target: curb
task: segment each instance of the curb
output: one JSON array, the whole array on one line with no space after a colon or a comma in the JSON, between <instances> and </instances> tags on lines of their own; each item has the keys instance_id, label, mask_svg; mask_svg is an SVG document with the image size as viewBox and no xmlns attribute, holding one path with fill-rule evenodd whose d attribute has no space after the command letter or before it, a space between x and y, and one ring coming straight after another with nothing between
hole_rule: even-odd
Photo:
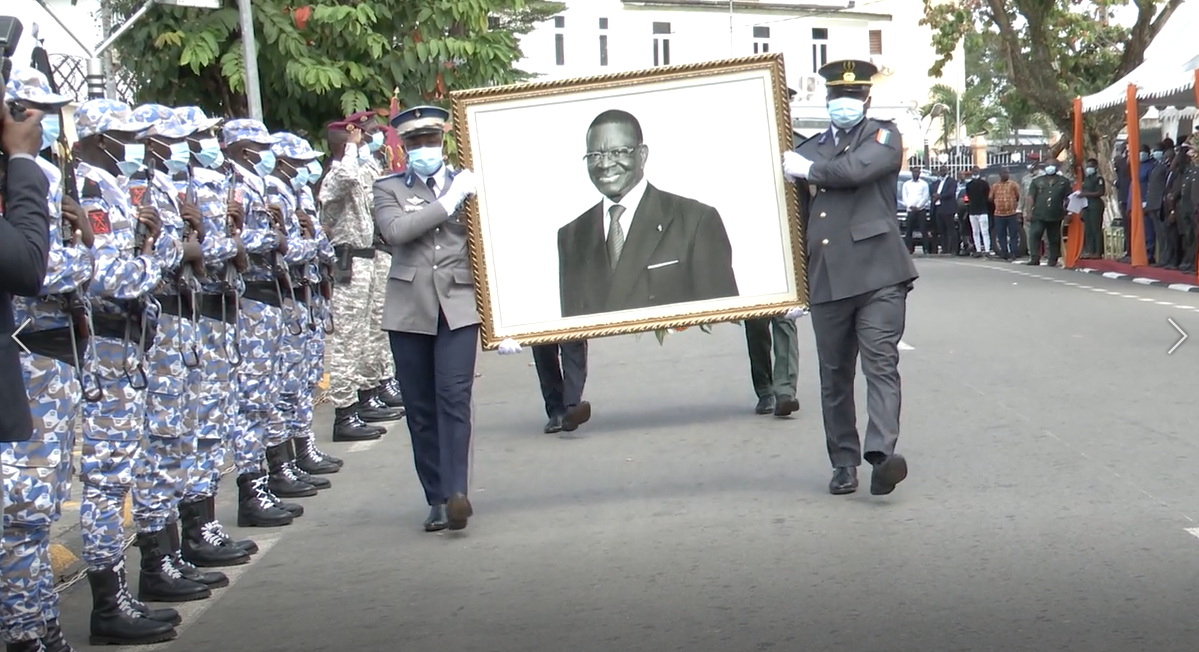
<instances>
[{"instance_id":1,"label":"curb","mask_svg":"<svg viewBox=\"0 0 1199 652\"><path fill-rule=\"evenodd\" d=\"M1199 293L1199 285L1186 284L1182 283L1168 283L1155 279L1144 277L1134 276L1117 272L1105 272L1092 268L1075 268L1075 270L1084 273L1099 275L1110 279L1130 281L1141 285L1161 287L1180 292Z\"/></svg>"}]
</instances>

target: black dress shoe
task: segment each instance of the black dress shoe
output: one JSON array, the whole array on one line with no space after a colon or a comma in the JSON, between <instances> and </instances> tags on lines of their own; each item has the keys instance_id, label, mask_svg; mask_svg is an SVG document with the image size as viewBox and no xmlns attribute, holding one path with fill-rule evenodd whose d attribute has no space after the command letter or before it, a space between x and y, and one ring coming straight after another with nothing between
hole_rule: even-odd
<instances>
[{"instance_id":1,"label":"black dress shoe","mask_svg":"<svg viewBox=\"0 0 1199 652\"><path fill-rule=\"evenodd\" d=\"M873 466L870 491L871 495L887 495L894 491L895 487L907 477L908 469L906 460L902 455L893 454L880 463Z\"/></svg>"},{"instance_id":2,"label":"black dress shoe","mask_svg":"<svg viewBox=\"0 0 1199 652\"><path fill-rule=\"evenodd\" d=\"M829 490L832 495L847 495L855 492L859 485L856 467L836 467L829 485Z\"/></svg>"},{"instance_id":3,"label":"black dress shoe","mask_svg":"<svg viewBox=\"0 0 1199 652\"><path fill-rule=\"evenodd\" d=\"M773 413L776 407L776 400L774 395L760 397L754 411L758 415L767 415Z\"/></svg>"},{"instance_id":4,"label":"black dress shoe","mask_svg":"<svg viewBox=\"0 0 1199 652\"><path fill-rule=\"evenodd\" d=\"M448 519L448 529L454 531L461 530L466 528L469 517L473 516L473 509L469 500L464 493L455 493L450 498L446 507L446 512Z\"/></svg>"},{"instance_id":5,"label":"black dress shoe","mask_svg":"<svg viewBox=\"0 0 1199 652\"><path fill-rule=\"evenodd\" d=\"M800 407L799 401L795 397L787 395L781 395L776 400L773 412L774 416L779 417L788 417L793 413L799 411Z\"/></svg>"},{"instance_id":6,"label":"black dress shoe","mask_svg":"<svg viewBox=\"0 0 1199 652\"><path fill-rule=\"evenodd\" d=\"M579 405L568 407L562 418L562 430L568 432L572 432L578 429L579 426L587 422L591 417L591 407L589 401L580 401Z\"/></svg>"},{"instance_id":7,"label":"black dress shoe","mask_svg":"<svg viewBox=\"0 0 1199 652\"><path fill-rule=\"evenodd\" d=\"M435 505L431 507L429 515L424 523L424 528L426 532L435 532L445 530L449 524L445 505Z\"/></svg>"},{"instance_id":8,"label":"black dress shoe","mask_svg":"<svg viewBox=\"0 0 1199 652\"><path fill-rule=\"evenodd\" d=\"M562 431L563 425L563 417L559 415L550 417L545 426L543 432L546 434L554 434Z\"/></svg>"}]
</instances>

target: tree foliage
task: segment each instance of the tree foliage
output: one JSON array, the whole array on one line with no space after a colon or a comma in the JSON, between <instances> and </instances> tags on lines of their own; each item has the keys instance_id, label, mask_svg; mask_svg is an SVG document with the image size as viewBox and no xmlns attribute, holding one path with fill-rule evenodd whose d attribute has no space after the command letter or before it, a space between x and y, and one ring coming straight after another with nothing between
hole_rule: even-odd
<instances>
[{"instance_id":1,"label":"tree foliage","mask_svg":"<svg viewBox=\"0 0 1199 652\"><path fill-rule=\"evenodd\" d=\"M386 108L395 88L402 107L430 103L447 106L449 90L519 82L530 76L514 67L521 57L517 36L564 9L563 3L517 0L253 0L254 25L264 118L269 127L316 137L326 122L362 110ZM138 99L171 105L198 105L216 116L247 117L241 31L236 0L223 0L223 8L212 10L154 6L115 46L120 65L133 73L139 82ZM112 0L118 14L133 11L141 0Z\"/></svg>"}]
</instances>

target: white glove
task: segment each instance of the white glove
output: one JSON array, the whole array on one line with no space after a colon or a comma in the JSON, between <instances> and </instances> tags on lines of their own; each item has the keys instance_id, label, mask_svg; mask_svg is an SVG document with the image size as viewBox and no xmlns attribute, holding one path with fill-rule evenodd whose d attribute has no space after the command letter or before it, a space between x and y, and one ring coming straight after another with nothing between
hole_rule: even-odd
<instances>
[{"instance_id":1,"label":"white glove","mask_svg":"<svg viewBox=\"0 0 1199 652\"><path fill-rule=\"evenodd\" d=\"M475 183L472 172L467 168L458 172L451 181L449 189L438 201L446 211L446 213L452 215L467 197L475 193Z\"/></svg>"},{"instance_id":2,"label":"white glove","mask_svg":"<svg viewBox=\"0 0 1199 652\"><path fill-rule=\"evenodd\" d=\"M805 308L801 307L791 308L785 315L785 318L794 321L798 320L806 316L808 312Z\"/></svg>"},{"instance_id":3,"label":"white glove","mask_svg":"<svg viewBox=\"0 0 1199 652\"><path fill-rule=\"evenodd\" d=\"M813 164L811 161L793 151L788 151L783 154L783 171L790 179L806 179Z\"/></svg>"},{"instance_id":4,"label":"white glove","mask_svg":"<svg viewBox=\"0 0 1199 652\"><path fill-rule=\"evenodd\" d=\"M523 350L519 343L514 340L509 338L501 342L498 348L499 355L511 355L520 353Z\"/></svg>"}]
</instances>

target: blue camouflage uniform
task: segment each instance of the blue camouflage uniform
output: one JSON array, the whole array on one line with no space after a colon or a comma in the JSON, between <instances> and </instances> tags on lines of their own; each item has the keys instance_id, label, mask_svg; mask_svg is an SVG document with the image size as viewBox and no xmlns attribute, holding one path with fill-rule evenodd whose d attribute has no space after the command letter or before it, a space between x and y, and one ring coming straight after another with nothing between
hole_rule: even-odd
<instances>
[{"instance_id":1,"label":"blue camouflage uniform","mask_svg":"<svg viewBox=\"0 0 1199 652\"><path fill-rule=\"evenodd\" d=\"M279 407L280 387L278 383L282 340L286 329L282 296L286 293L276 273L276 268L285 265L276 251L281 242L268 209L267 183L263 175L231 161L232 198L243 209L244 225L240 238L249 257L249 267L243 275L244 287L238 322L238 346L242 360L237 369L239 412L233 438L233 457L239 476L239 526L269 526L289 524L293 518L302 514L302 506L282 503L268 485L269 478L263 471L267 443L285 441L285 425ZM269 148L275 141L262 123L253 119L231 120L221 128L224 149L245 141ZM285 239L290 252L291 237Z\"/></svg>"},{"instance_id":2,"label":"blue camouflage uniform","mask_svg":"<svg viewBox=\"0 0 1199 652\"><path fill-rule=\"evenodd\" d=\"M58 167L39 157L36 161L49 180L50 244L49 259L41 297L34 299L13 297L15 323L24 325L20 342L33 352L20 354L33 420L33 437L30 441L0 443L0 467L3 471L4 504L3 531L0 553L0 633L7 644L47 637L47 622L57 627L59 608L49 550L51 524L60 518L62 502L68 498L75 423L83 396L75 356L82 357L69 333L73 326L64 295L81 290L92 276L92 252L82 245L64 244L62 225L62 175ZM72 101L69 97L53 94L44 76L33 69L12 71L5 99L58 107Z\"/></svg>"}]
</instances>

